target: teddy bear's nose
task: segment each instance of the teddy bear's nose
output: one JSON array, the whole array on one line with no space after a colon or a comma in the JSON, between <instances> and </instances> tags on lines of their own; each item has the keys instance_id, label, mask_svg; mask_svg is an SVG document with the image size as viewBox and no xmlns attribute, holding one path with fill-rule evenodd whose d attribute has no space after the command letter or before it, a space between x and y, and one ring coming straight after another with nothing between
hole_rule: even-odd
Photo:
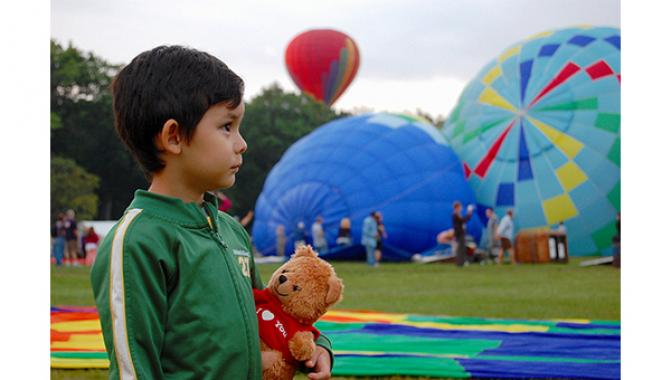
<instances>
[{"instance_id":1,"label":"teddy bear's nose","mask_svg":"<svg viewBox=\"0 0 670 380\"><path fill-rule=\"evenodd\" d=\"M281 284L282 284L287 281L287 279L285 275L280 275L279 279L278 279L280 283Z\"/></svg>"}]
</instances>

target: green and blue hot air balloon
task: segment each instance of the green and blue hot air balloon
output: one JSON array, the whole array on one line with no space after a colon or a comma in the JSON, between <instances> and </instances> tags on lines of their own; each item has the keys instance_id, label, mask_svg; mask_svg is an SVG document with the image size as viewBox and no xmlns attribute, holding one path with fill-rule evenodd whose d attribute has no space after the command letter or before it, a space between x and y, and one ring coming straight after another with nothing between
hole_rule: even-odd
<instances>
[{"instance_id":1,"label":"green and blue hot air balloon","mask_svg":"<svg viewBox=\"0 0 670 380\"><path fill-rule=\"evenodd\" d=\"M605 27L579 27L542 33L512 46L483 68L464 90L457 105L445 123L443 133L464 164L465 173L479 203L494 208L500 216L508 208L514 208L517 228L550 228L563 220L568 230L570 255L608 254L611 244L611 239L615 232L615 217L620 208L620 89L621 75L620 52L620 29Z\"/></svg>"},{"instance_id":2,"label":"green and blue hot air balloon","mask_svg":"<svg viewBox=\"0 0 670 380\"><path fill-rule=\"evenodd\" d=\"M385 249L392 247L407 253L422 252L435 246L437 234L452 227L452 204L456 199L467 205L476 202L461 169L462 163L437 129L417 118L404 115L384 113L372 113L337 119L321 126L292 145L273 168L267 177L262 191L256 203L253 239L258 249L265 254L273 254L275 250L275 231L280 224L286 228L286 252L292 252L297 223L304 222L308 229L318 215L323 217L326 238L331 246L335 245L340 220L345 217L351 219L351 232L354 243L360 243L363 220L373 210L382 211L388 238L383 241ZM478 239L481 231L480 217L474 216L467 225L467 232ZM399 259L409 260L411 255L403 254Z\"/></svg>"}]
</instances>

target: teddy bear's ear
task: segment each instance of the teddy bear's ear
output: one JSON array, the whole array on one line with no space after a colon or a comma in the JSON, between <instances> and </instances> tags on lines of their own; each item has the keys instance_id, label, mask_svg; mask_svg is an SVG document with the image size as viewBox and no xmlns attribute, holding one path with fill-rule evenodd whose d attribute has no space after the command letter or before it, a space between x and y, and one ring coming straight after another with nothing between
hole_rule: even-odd
<instances>
[{"instance_id":1,"label":"teddy bear's ear","mask_svg":"<svg viewBox=\"0 0 670 380\"><path fill-rule=\"evenodd\" d=\"M316 257L318 256L316 252L314 251L310 245L302 245L297 248L294 257Z\"/></svg>"},{"instance_id":2,"label":"teddy bear's ear","mask_svg":"<svg viewBox=\"0 0 670 380\"><path fill-rule=\"evenodd\" d=\"M341 300L342 296L343 285L341 279L333 275L329 278L328 283L329 289L328 287L328 292L326 298L326 303L329 305L333 305Z\"/></svg>"}]
</instances>

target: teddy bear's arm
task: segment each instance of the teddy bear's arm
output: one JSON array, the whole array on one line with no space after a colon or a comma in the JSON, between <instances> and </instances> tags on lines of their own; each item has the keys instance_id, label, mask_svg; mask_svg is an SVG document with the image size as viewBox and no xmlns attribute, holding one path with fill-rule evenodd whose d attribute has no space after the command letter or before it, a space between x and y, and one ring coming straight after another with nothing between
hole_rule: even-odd
<instances>
[{"instance_id":1,"label":"teddy bear's arm","mask_svg":"<svg viewBox=\"0 0 670 380\"><path fill-rule=\"evenodd\" d=\"M289 341L289 349L292 355L296 360L301 361L305 361L310 359L316 347L313 338L313 333L306 331L302 331L296 333Z\"/></svg>"}]
</instances>

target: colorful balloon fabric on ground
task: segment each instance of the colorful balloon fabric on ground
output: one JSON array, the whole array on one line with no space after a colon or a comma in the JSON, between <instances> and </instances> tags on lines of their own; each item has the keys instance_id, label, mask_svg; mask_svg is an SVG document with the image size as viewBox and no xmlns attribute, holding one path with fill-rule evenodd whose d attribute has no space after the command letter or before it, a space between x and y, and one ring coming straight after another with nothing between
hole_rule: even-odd
<instances>
[{"instance_id":1,"label":"colorful balloon fabric on ground","mask_svg":"<svg viewBox=\"0 0 670 380\"><path fill-rule=\"evenodd\" d=\"M301 91L330 106L341 96L353 80L357 72L360 62L358 47L352 38L338 31L327 29L319 29L304 32L295 37L289 44L285 53L285 61L287 69L292 79Z\"/></svg>"},{"instance_id":2,"label":"colorful balloon fabric on ground","mask_svg":"<svg viewBox=\"0 0 670 380\"><path fill-rule=\"evenodd\" d=\"M360 243L363 219L373 210L381 211L388 237L383 243L411 253L421 252L436 245L436 237L439 232L451 227L452 201L459 200L466 205L474 202L474 197L465 179L461 162L436 128L415 117L384 113L374 113L343 118L325 124L292 145L267 176L262 193L257 200L252 234L255 245L264 254L275 254L275 231L279 224L284 225L287 237L286 252L293 252L293 234L299 221L304 222L307 233L318 215L323 215L327 241L331 247L335 245L340 220L345 217L350 218L353 243ZM478 238L482 227L476 215L468 225L469 233Z\"/></svg>"},{"instance_id":3,"label":"colorful balloon fabric on ground","mask_svg":"<svg viewBox=\"0 0 670 380\"><path fill-rule=\"evenodd\" d=\"M561 321L478 318L400 314L339 310L330 310L314 325L331 339L335 357L333 376L388 376L395 375L461 378L552 378L619 379L621 360L620 323L616 321L571 320ZM94 308L70 307L53 307L51 311L51 368L109 368L109 361L105 350L98 317Z\"/></svg>"},{"instance_id":4,"label":"colorful balloon fabric on ground","mask_svg":"<svg viewBox=\"0 0 670 380\"><path fill-rule=\"evenodd\" d=\"M564 220L568 231L569 251L571 255L609 254L615 229L615 217L620 208L620 29L605 27L584 27L545 32L512 46L483 68L464 90L457 105L445 123L443 133L464 163L464 171L479 203L494 208L499 216L508 208L515 209L516 228L549 228Z\"/></svg>"}]
</instances>

